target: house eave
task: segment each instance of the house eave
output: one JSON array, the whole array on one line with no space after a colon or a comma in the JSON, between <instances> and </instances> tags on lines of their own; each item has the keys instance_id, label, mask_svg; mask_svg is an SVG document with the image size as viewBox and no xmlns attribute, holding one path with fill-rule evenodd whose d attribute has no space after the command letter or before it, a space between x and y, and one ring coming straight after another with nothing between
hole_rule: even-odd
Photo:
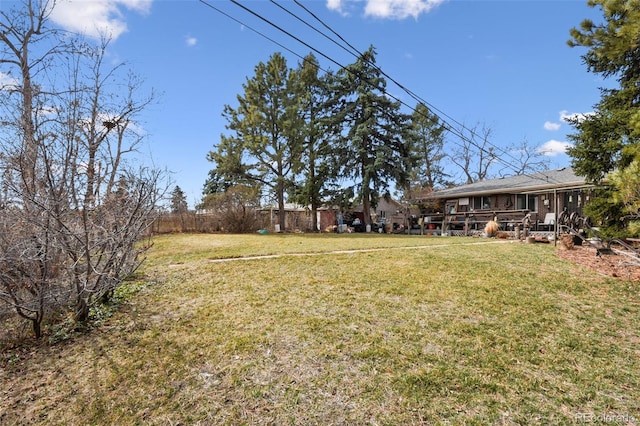
<instances>
[{"instance_id":1,"label":"house eave","mask_svg":"<svg viewBox=\"0 0 640 426\"><path fill-rule=\"evenodd\" d=\"M579 189L595 188L595 185L582 182L575 182L559 185L545 185L516 188L506 188L506 187L487 190L480 190L458 191L452 190L450 191L446 190L439 192L433 192L421 199L425 200L438 200L456 198L462 198L476 196L483 196L501 194L532 194L556 191L565 191Z\"/></svg>"}]
</instances>

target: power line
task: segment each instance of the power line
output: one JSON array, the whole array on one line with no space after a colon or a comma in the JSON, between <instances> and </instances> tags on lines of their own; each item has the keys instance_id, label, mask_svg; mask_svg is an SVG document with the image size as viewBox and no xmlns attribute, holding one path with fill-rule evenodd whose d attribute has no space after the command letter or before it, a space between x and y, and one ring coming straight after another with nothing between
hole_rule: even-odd
<instances>
[{"instance_id":1,"label":"power line","mask_svg":"<svg viewBox=\"0 0 640 426\"><path fill-rule=\"evenodd\" d=\"M209 3L209 2L202 0L198 0L203 4L244 27L266 39L273 43L292 54L301 58L301 56L292 50L261 32L255 29L225 12Z\"/></svg>"},{"instance_id":2,"label":"power line","mask_svg":"<svg viewBox=\"0 0 640 426\"><path fill-rule=\"evenodd\" d=\"M437 117L447 125L447 130L464 140L466 139L464 135L460 133L456 133L448 122L442 118L442 116L446 117L462 128L469 131L473 137L475 134L475 130L467 129L464 125L442 111L419 96L382 70L382 69L375 64L369 63L374 67L384 76L387 78L416 101L429 107L433 111L438 111ZM303 5L297 0L293 0L296 4L312 16L325 27L351 48L355 51L359 51L349 43L341 36L320 18ZM513 156L501 148L489 142L491 146L501 151L501 152L514 160L516 160ZM475 145L479 149L483 149L482 147ZM342 46L341 46L343 49L348 50Z\"/></svg>"},{"instance_id":3,"label":"power line","mask_svg":"<svg viewBox=\"0 0 640 426\"><path fill-rule=\"evenodd\" d=\"M457 121L407 88L402 84L388 74L378 66L370 61L367 61L369 65L373 67L379 72L411 97L412 99L429 107L445 126L446 130L471 144L476 148L490 155L498 161L508 168L512 167L511 163L504 161L501 157L496 157L494 152L488 151L484 148L484 144L488 143L491 147L500 152L514 161L518 160L508 152L485 139L482 146L475 142L475 129L469 129L463 124ZM308 13L346 44L354 51L358 53L356 57L361 58L361 53L321 19L298 1L294 0L296 4ZM319 31L289 10L277 4L274 0L269 0L316 31ZM386 90L382 89L383 92L397 101L406 106L415 112L415 107L408 105L398 98L388 93ZM456 128L451 125L449 121L453 122L461 129L469 131L471 138L468 138ZM338 45L338 43L323 33L321 34ZM346 51L352 54L354 54L343 46L339 46ZM443 117L449 118L448 122Z\"/></svg>"},{"instance_id":4,"label":"power line","mask_svg":"<svg viewBox=\"0 0 640 426\"><path fill-rule=\"evenodd\" d=\"M273 0L270 0L270 2L293 17L297 20L301 22L325 38L352 55L357 58L362 54L356 49L353 46L349 45L354 51L351 51L320 30L316 28L312 25L285 7ZM298 5L308 11L306 8L296 1ZM339 35L338 37L344 42L344 40ZM318 19L315 15L311 15Z\"/></svg>"},{"instance_id":5,"label":"power line","mask_svg":"<svg viewBox=\"0 0 640 426\"><path fill-rule=\"evenodd\" d=\"M335 35L355 52L359 55L362 53L356 48L348 42L339 34L335 31L329 26L321 19L317 17L317 15L312 12L298 1L299 0L294 0L295 3L309 14Z\"/></svg>"},{"instance_id":6,"label":"power line","mask_svg":"<svg viewBox=\"0 0 640 426\"><path fill-rule=\"evenodd\" d=\"M342 68L344 68L341 64L312 46L291 33L284 29L278 25L267 19L235 0L229 0L234 4L239 7L256 17L277 29L320 55ZM199 0L203 2L205 0Z\"/></svg>"},{"instance_id":7,"label":"power line","mask_svg":"<svg viewBox=\"0 0 640 426\"><path fill-rule=\"evenodd\" d=\"M409 95L412 99L429 107L444 125L446 130L472 145L481 151L491 155L493 159L508 168L515 170L511 163L495 155L491 148L495 148L514 161L519 161L506 151L485 139L482 143L491 145L489 151L474 140L476 134L475 129L469 129L463 124L454 119L410 90L390 76L374 63L365 61L371 66ZM235 0L229 0L233 4L278 30L336 65L341 69L352 72L349 68L293 34L248 7L241 4ZM362 58L362 54L328 25L298 1L294 0L297 5L302 8L353 50L352 52L289 10L274 1L269 0L275 5L346 51L357 58ZM291 49L278 42L214 6L205 0L198 0L203 4L220 13L284 49L305 61L305 58ZM386 95L415 112L415 108L387 91L385 88L377 87L365 79L367 83L382 91ZM460 129L468 131L472 137L469 138L456 128L448 121L453 121ZM318 67L325 72L329 72L321 67Z\"/></svg>"}]
</instances>

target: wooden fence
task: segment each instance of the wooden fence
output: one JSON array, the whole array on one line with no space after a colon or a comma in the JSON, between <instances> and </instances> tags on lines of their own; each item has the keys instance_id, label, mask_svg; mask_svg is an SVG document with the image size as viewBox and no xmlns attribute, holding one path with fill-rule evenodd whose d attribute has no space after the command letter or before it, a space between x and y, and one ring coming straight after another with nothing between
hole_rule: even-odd
<instances>
[{"instance_id":1,"label":"wooden fence","mask_svg":"<svg viewBox=\"0 0 640 426\"><path fill-rule=\"evenodd\" d=\"M155 234L178 233L208 233L219 232L223 229L218 215L202 214L197 214L194 212L185 212L183 213L174 213L164 214L158 217L154 223L151 231Z\"/></svg>"}]
</instances>

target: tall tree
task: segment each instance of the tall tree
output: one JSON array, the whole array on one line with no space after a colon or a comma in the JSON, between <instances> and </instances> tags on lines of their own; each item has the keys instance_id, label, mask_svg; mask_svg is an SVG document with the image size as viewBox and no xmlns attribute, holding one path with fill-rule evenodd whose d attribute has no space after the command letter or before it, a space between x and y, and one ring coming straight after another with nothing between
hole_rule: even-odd
<instances>
[{"instance_id":1,"label":"tall tree","mask_svg":"<svg viewBox=\"0 0 640 426\"><path fill-rule=\"evenodd\" d=\"M445 172L442 160L447 156L444 152L444 139L446 132L446 127L439 119L437 115L432 113L426 105L421 103L416 106L412 115L412 129L416 133L415 142L412 148L415 152L417 163L411 174L413 186L419 189L428 189L432 190L438 187L442 187L447 186L450 176Z\"/></svg>"},{"instance_id":2,"label":"tall tree","mask_svg":"<svg viewBox=\"0 0 640 426\"><path fill-rule=\"evenodd\" d=\"M255 68L255 75L243 84L244 94L237 97L239 106L235 108L225 104L223 115L227 121L226 128L232 133L227 136L223 135L216 149L209 152L208 159L215 163L217 172L234 180L245 180L269 189L277 201L279 213L278 221L282 230L285 226L285 194L293 179L293 173L299 166L302 147L302 121L297 111L296 86L295 79L284 58L280 53L274 53L266 64L261 62Z\"/></svg>"},{"instance_id":3,"label":"tall tree","mask_svg":"<svg viewBox=\"0 0 640 426\"><path fill-rule=\"evenodd\" d=\"M618 84L615 88L601 88L601 100L596 104L594 113L571 120L577 132L569 136L575 145L568 150L576 173L597 184L606 178L612 186L602 191L585 206L585 211L593 221L599 223L601 231L611 236L639 235L640 229L637 218L637 210L631 211L637 203L637 197L640 192L637 187L640 181L636 178L640 146L640 0L588 0L589 7L600 7L603 13L603 22L597 24L590 20L584 20L579 28L570 29L571 38L567 43L572 47L587 47L587 51L582 57L589 72L601 75L605 79L615 79ZM630 223L619 220L630 213L636 216L636 220Z\"/></svg>"},{"instance_id":4,"label":"tall tree","mask_svg":"<svg viewBox=\"0 0 640 426\"><path fill-rule=\"evenodd\" d=\"M171 213L183 213L188 211L188 205L185 193L177 184L171 194L170 205L171 203Z\"/></svg>"},{"instance_id":5,"label":"tall tree","mask_svg":"<svg viewBox=\"0 0 640 426\"><path fill-rule=\"evenodd\" d=\"M310 54L300 62L296 71L297 91L296 96L299 103L299 111L304 128L302 135L302 160L299 164L302 181L295 188L295 199L304 205L309 205L313 222L313 230L318 231L319 227L316 219L318 208L322 203L327 188L335 180L335 170L333 166L332 141L330 133L326 131L327 121L330 117L330 110L328 106L330 102L330 92L328 88L328 80L330 75L319 76L320 66L314 55Z\"/></svg>"},{"instance_id":6,"label":"tall tree","mask_svg":"<svg viewBox=\"0 0 640 426\"><path fill-rule=\"evenodd\" d=\"M337 146L340 153L339 159L340 175L356 182L360 198L362 202L365 225L371 225L370 208L376 204L379 195L388 195L391 183L403 188L406 184L410 169L414 163L410 148L413 142L409 140L416 134L411 131L410 116L400 112L400 103L391 99L386 92L386 82L381 71L375 64L375 50L371 46L356 62L336 72L336 95L333 118L337 137Z\"/></svg>"},{"instance_id":7,"label":"tall tree","mask_svg":"<svg viewBox=\"0 0 640 426\"><path fill-rule=\"evenodd\" d=\"M597 24L590 20L584 20L579 28L573 28L570 32L572 38L567 43L572 47L587 47L587 51L582 57L588 70L605 78L615 78L619 84L617 88L601 89L601 100L595 107L595 113L574 119L572 123L577 132L569 137L575 145L567 151L572 158L572 164L577 173L594 182L600 182L609 171L619 168L624 168L632 162L634 149L628 150L624 147L640 144L640 65L640 0L589 0L587 4L591 7L600 7L603 13L604 21Z\"/></svg>"},{"instance_id":8,"label":"tall tree","mask_svg":"<svg viewBox=\"0 0 640 426\"><path fill-rule=\"evenodd\" d=\"M470 133L470 137L463 138L457 149L449 157L453 164L457 165L463 174L464 182L468 184L484 180L490 177L491 166L497 161L497 155L490 141L491 136L493 132L492 128L485 125L478 124L468 131L463 125L460 134Z\"/></svg>"},{"instance_id":9,"label":"tall tree","mask_svg":"<svg viewBox=\"0 0 640 426\"><path fill-rule=\"evenodd\" d=\"M73 50L71 45L59 38L59 31L49 25L49 17L53 9L54 1L28 1L11 5L9 10L0 10L0 63L4 77L9 79L10 83L0 87L0 93L4 98L0 105L4 108L0 113L3 117L3 126L14 126L14 131L21 136L21 153L19 159L24 174L23 189L25 195L35 193L35 185L38 150L37 127L42 117L38 108L42 108L43 94L38 85L37 75L43 72L56 61L57 56ZM33 58L33 52L38 49L44 53ZM16 104L15 98L20 99Z\"/></svg>"}]
</instances>

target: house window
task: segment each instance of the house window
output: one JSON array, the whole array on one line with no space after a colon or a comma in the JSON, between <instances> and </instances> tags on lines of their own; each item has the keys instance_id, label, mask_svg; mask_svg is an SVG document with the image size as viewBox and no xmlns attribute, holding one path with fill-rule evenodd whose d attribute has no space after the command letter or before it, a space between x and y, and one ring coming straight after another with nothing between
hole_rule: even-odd
<instances>
[{"instance_id":1,"label":"house window","mask_svg":"<svg viewBox=\"0 0 640 426\"><path fill-rule=\"evenodd\" d=\"M490 209L490 197L486 196L482 196L478 197L473 197L473 208L477 210L485 210Z\"/></svg>"},{"instance_id":2,"label":"house window","mask_svg":"<svg viewBox=\"0 0 640 426\"><path fill-rule=\"evenodd\" d=\"M382 220L386 220L386 211L384 210L380 210L379 213L379 219Z\"/></svg>"},{"instance_id":3,"label":"house window","mask_svg":"<svg viewBox=\"0 0 640 426\"><path fill-rule=\"evenodd\" d=\"M516 209L524 210L528 210L532 212L538 212L538 198L536 195L528 194L517 194L516 197Z\"/></svg>"}]
</instances>

